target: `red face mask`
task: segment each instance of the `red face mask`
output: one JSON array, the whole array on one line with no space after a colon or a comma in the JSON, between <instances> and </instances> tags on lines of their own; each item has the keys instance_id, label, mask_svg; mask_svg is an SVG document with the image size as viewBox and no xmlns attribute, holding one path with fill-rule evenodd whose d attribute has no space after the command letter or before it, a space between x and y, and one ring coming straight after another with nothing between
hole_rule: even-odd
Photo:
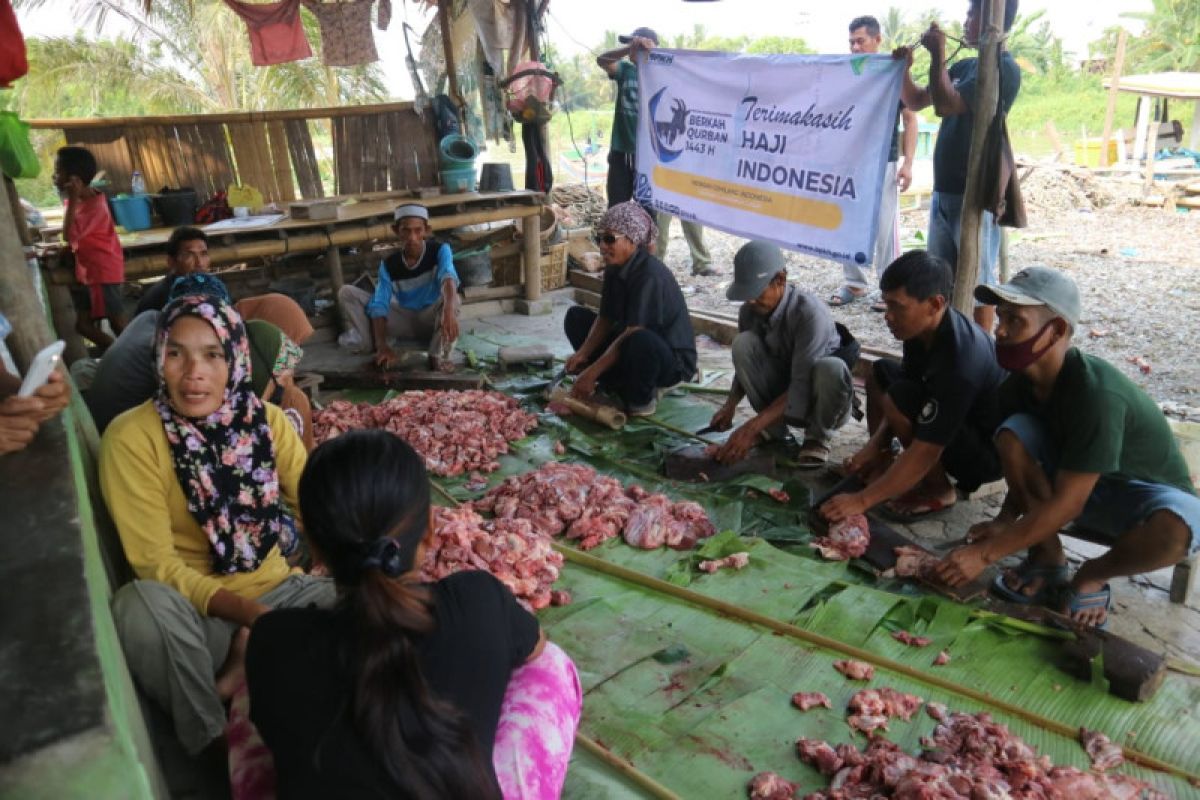
<instances>
[{"instance_id":1,"label":"red face mask","mask_svg":"<svg viewBox=\"0 0 1200 800\"><path fill-rule=\"evenodd\" d=\"M1010 344L996 343L995 350L997 361L1002 368L1012 372L1019 372L1036 362L1055 343L1053 338L1039 349L1035 349L1035 344L1042 334L1052 326L1055 320L1050 320L1034 335L1023 342Z\"/></svg>"}]
</instances>

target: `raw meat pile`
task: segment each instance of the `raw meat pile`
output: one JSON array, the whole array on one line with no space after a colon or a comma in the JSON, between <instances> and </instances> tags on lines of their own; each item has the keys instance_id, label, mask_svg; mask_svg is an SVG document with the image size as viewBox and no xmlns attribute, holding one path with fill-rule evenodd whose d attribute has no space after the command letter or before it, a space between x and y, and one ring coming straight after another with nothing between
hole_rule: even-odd
<instances>
[{"instance_id":1,"label":"raw meat pile","mask_svg":"<svg viewBox=\"0 0 1200 800\"><path fill-rule=\"evenodd\" d=\"M656 549L664 545L677 549L691 549L699 539L712 536L716 531L702 507L693 502L674 503L664 495L652 494L637 485L626 489L614 478L599 475L586 465L551 462L525 474L508 478L474 503L478 509L492 512L497 519L528 519L536 531L547 536L565 534L566 538L579 541L581 549L588 550L622 533L627 544L644 549Z\"/></svg>"},{"instance_id":2,"label":"raw meat pile","mask_svg":"<svg viewBox=\"0 0 1200 800\"><path fill-rule=\"evenodd\" d=\"M1054 766L1047 756L1038 756L1032 748L987 714L946 714L943 706L929 711L939 722L931 736L922 738L923 753L916 757L908 755L899 746L882 737L874 737L862 752L847 743L833 747L822 741L803 738L797 741L798 756L831 779L828 789L808 794L805 800L836 800L865 797L974 799L1019 797L1038 798L1091 798L1095 800L1142 797L1164 800L1164 796L1135 778Z\"/></svg>"},{"instance_id":3,"label":"raw meat pile","mask_svg":"<svg viewBox=\"0 0 1200 800\"><path fill-rule=\"evenodd\" d=\"M316 440L320 443L349 430L365 428L382 428L400 436L422 455L429 470L438 476L456 476L472 470L491 472L499 468L497 458L508 451L508 443L522 438L537 425L536 417L522 410L514 399L498 392L470 390L466 391L410 391L376 405L337 400L314 414L313 424Z\"/></svg>"},{"instance_id":4,"label":"raw meat pile","mask_svg":"<svg viewBox=\"0 0 1200 800\"><path fill-rule=\"evenodd\" d=\"M824 558L831 560L846 560L862 556L868 548L870 541L869 523L864 515L852 515L841 521L830 526L826 536L814 538L812 544Z\"/></svg>"},{"instance_id":5,"label":"raw meat pile","mask_svg":"<svg viewBox=\"0 0 1200 800\"><path fill-rule=\"evenodd\" d=\"M556 599L563 605L564 598L553 598L554 594L567 594L550 591L557 578L564 558L551 547L549 539L536 533L528 520L516 519L484 520L468 505L453 509L435 507L433 542L427 549L420 576L422 580L431 582L464 570L483 570L492 574L512 591L517 600L531 610L544 608Z\"/></svg>"}]
</instances>

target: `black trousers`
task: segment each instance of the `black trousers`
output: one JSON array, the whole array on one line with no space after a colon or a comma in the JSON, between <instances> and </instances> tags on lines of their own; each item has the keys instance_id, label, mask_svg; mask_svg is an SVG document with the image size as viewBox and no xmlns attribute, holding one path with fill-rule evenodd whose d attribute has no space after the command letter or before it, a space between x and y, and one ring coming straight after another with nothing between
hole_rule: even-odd
<instances>
[{"instance_id":1,"label":"black trousers","mask_svg":"<svg viewBox=\"0 0 1200 800\"><path fill-rule=\"evenodd\" d=\"M686 378L675 353L661 336L643 328L633 333L621 343L617 364L601 376L599 383L601 387L616 394L629 406L644 406L654 399L656 389L675 385ZM576 351L582 346L597 317L596 312L581 306L574 306L567 311L564 322L565 334ZM612 335L602 344L595 354L596 359L605 352L617 336Z\"/></svg>"},{"instance_id":2,"label":"black trousers","mask_svg":"<svg viewBox=\"0 0 1200 800\"><path fill-rule=\"evenodd\" d=\"M636 176L636 170L633 153L625 153L610 151L608 158L608 169L606 186L608 207L631 200L634 195Z\"/></svg>"},{"instance_id":3,"label":"black trousers","mask_svg":"<svg viewBox=\"0 0 1200 800\"><path fill-rule=\"evenodd\" d=\"M964 423L942 451L940 461L946 472L964 492L973 492L983 483L998 480L1002 475L1002 469L993 439L994 430L985 431ZM889 395L899 411L907 418L915 423L924 403L924 391L920 383L901 377L900 362L893 359L879 359L873 366L874 377L881 388Z\"/></svg>"}]
</instances>

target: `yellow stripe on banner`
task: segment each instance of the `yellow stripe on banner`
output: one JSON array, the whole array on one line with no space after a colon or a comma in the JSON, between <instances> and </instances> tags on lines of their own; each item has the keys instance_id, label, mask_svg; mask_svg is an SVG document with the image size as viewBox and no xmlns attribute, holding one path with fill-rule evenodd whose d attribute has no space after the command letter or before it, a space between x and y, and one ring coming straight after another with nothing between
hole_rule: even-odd
<instances>
[{"instance_id":1,"label":"yellow stripe on banner","mask_svg":"<svg viewBox=\"0 0 1200 800\"><path fill-rule=\"evenodd\" d=\"M654 168L654 184L670 192L804 225L834 231L841 226L844 214L838 204L733 183L670 169L659 165Z\"/></svg>"}]
</instances>

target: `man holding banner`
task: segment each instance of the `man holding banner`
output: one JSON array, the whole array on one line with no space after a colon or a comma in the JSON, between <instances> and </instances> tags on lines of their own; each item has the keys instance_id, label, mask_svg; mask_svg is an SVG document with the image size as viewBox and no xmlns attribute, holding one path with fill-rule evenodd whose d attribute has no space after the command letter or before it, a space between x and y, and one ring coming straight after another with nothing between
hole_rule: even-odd
<instances>
[{"instance_id":1,"label":"man holding banner","mask_svg":"<svg viewBox=\"0 0 1200 800\"><path fill-rule=\"evenodd\" d=\"M912 55L909 48L898 48L893 55L907 64L901 96L905 105L916 112L931 105L942 120L934 151L934 191L932 195L927 245L929 252L947 261L957 273L961 219L963 210L978 71L978 58L966 58L947 68L945 52L946 34L933 22L920 40L931 55L928 87L918 87L911 78ZM996 285L1000 245L1000 230L993 213L984 209L981 227L979 285ZM1008 114L1022 83L1020 69L1009 52L1003 50L999 62L1000 113ZM980 36L982 0L970 0L962 45L977 48ZM978 304L974 312L975 321L990 334L995 324L995 307ZM1019 0L1006 0L1004 24L1005 33L1012 27Z\"/></svg>"},{"instance_id":2,"label":"man holding banner","mask_svg":"<svg viewBox=\"0 0 1200 800\"><path fill-rule=\"evenodd\" d=\"M617 87L613 121L611 130L607 184L608 207L633 199L636 176L636 163L637 127L639 108L637 67L634 62L639 52L646 52L658 44L658 36L651 28L642 27L625 36L617 37L626 46L606 52L597 57L597 65L604 70Z\"/></svg>"}]
</instances>

